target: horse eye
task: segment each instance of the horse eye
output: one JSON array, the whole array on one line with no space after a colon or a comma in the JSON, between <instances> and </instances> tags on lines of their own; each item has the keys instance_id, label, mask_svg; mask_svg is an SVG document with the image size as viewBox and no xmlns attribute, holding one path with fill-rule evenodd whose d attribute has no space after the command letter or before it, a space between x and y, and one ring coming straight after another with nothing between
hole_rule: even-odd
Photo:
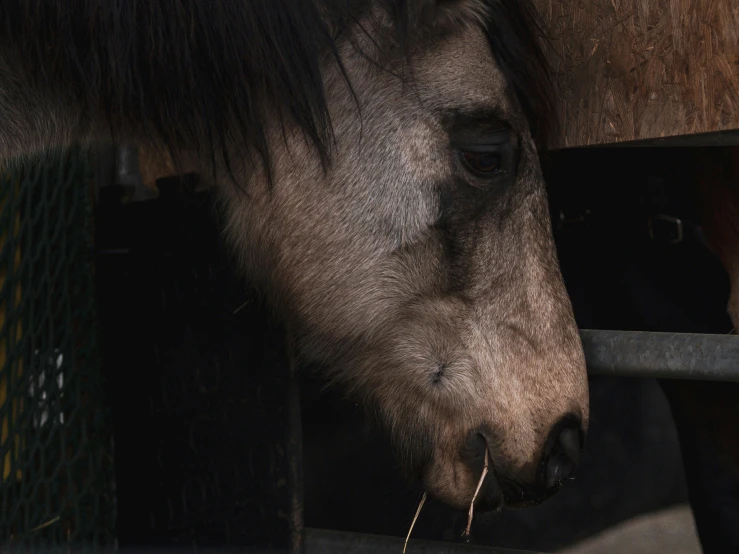
<instances>
[{"instance_id":1,"label":"horse eye","mask_svg":"<svg viewBox=\"0 0 739 554\"><path fill-rule=\"evenodd\" d=\"M463 162L472 172L484 177L490 177L498 174L501 170L501 157L499 153L495 152L477 152L461 151L461 157Z\"/></svg>"}]
</instances>

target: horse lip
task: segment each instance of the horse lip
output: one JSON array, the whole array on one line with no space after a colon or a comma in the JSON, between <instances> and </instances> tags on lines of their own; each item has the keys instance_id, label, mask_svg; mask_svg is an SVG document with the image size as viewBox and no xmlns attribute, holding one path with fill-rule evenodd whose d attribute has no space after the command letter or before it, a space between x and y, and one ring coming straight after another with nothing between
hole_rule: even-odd
<instances>
[{"instance_id":1,"label":"horse lip","mask_svg":"<svg viewBox=\"0 0 739 554\"><path fill-rule=\"evenodd\" d=\"M497 474L493 457L486 434L482 430L477 430L470 436L481 439L484 444L483 457L478 455L473 459L467 458L466 466L474 472L478 462L480 471L474 481L474 487L467 500L462 503L454 502L453 507L467 513L470 506L469 502L480 480L481 472L484 466L484 453L487 452L488 464L488 472L483 481L474 502L475 512L483 512L500 511L505 505L505 494ZM420 468L420 480L430 496L444 502L443 496L437 496L427 482L426 465ZM484 492L486 484L496 487L495 493L487 497ZM490 478L494 480L494 486L489 482ZM468 455L473 453L467 449Z\"/></svg>"},{"instance_id":2,"label":"horse lip","mask_svg":"<svg viewBox=\"0 0 739 554\"><path fill-rule=\"evenodd\" d=\"M519 502L509 503L506 499L505 507L511 509L515 510L520 509L524 509L537 506L541 504L543 500L531 500Z\"/></svg>"},{"instance_id":3,"label":"horse lip","mask_svg":"<svg viewBox=\"0 0 739 554\"><path fill-rule=\"evenodd\" d=\"M543 496L532 498L519 486L512 482L504 476L499 476L496 469L488 437L484 429L480 429L476 434L484 441L488 456L488 465L489 471L486 479L494 478L500 489L501 493L501 503L496 507L490 509L497 510L502 508L521 509L537 506L558 492L562 487L563 483L560 482L556 487L550 490ZM484 509L480 511L488 511Z\"/></svg>"},{"instance_id":4,"label":"horse lip","mask_svg":"<svg viewBox=\"0 0 739 554\"><path fill-rule=\"evenodd\" d=\"M477 500L475 504L475 512L481 513L488 512L500 512L506 504L504 496L501 494L495 498L495 502L490 504L481 503L480 499ZM466 513L468 512L468 507L465 507L463 511Z\"/></svg>"},{"instance_id":5,"label":"horse lip","mask_svg":"<svg viewBox=\"0 0 739 554\"><path fill-rule=\"evenodd\" d=\"M502 489L506 508L520 509L538 506L561 490L563 486L562 482L558 483L555 487L546 491L542 494L538 494L533 498L529 495L527 495L525 490L506 480L503 482L499 481Z\"/></svg>"}]
</instances>

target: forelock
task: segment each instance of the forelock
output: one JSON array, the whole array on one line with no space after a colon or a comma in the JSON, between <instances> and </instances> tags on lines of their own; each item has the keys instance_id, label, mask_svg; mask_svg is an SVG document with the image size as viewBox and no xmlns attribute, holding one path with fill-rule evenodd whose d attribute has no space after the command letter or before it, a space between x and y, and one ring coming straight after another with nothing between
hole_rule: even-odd
<instances>
[{"instance_id":1,"label":"forelock","mask_svg":"<svg viewBox=\"0 0 739 554\"><path fill-rule=\"evenodd\" d=\"M50 2L46 0L4 0L0 6L0 30L4 31L0 57L41 91L64 91L89 114L107 119L114 130L163 144L174 154L181 151L220 156L228 167L228 152L253 152L270 168L270 150L266 130L276 116L297 125L325 162L329 157L333 136L322 75L327 60L333 60L343 72L336 46L341 37L351 36L370 14L381 14L365 32L385 28L378 50L412 56L413 48L422 48L424 40L471 24L485 27L494 54L535 131L544 129L551 106L546 68L537 41L535 19L530 0L198 0L131 0L123 3L112 0L76 0L72 2Z\"/></svg>"}]
</instances>

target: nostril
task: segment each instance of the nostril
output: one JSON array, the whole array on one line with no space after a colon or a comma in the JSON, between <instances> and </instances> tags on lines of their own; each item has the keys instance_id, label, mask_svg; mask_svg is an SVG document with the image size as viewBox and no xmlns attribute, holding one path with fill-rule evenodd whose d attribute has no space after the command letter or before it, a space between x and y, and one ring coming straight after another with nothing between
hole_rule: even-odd
<instances>
[{"instance_id":1,"label":"nostril","mask_svg":"<svg viewBox=\"0 0 739 554\"><path fill-rule=\"evenodd\" d=\"M583 436L578 419L572 416L568 416L562 420L553 428L544 450L539 471L539 484L546 490L555 489L567 478L572 476L579 462Z\"/></svg>"},{"instance_id":2,"label":"nostril","mask_svg":"<svg viewBox=\"0 0 739 554\"><path fill-rule=\"evenodd\" d=\"M554 445L547 461L545 480L543 484L546 489L551 489L556 487L565 479L573 474L579 459L579 448L576 431L569 429L564 429ZM575 439L574 443L568 438L574 435Z\"/></svg>"},{"instance_id":3,"label":"nostril","mask_svg":"<svg viewBox=\"0 0 739 554\"><path fill-rule=\"evenodd\" d=\"M576 466L579 462L581 450L580 431L577 429L570 427L565 427L560 434L557 442L562 451L574 464Z\"/></svg>"}]
</instances>

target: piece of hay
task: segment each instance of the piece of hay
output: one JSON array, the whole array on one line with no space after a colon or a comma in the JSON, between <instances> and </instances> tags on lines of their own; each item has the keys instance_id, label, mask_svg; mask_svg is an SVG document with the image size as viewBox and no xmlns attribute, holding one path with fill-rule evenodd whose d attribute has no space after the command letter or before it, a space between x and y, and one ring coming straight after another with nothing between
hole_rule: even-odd
<instances>
[{"instance_id":1,"label":"piece of hay","mask_svg":"<svg viewBox=\"0 0 739 554\"><path fill-rule=\"evenodd\" d=\"M410 537L410 536L424 504L426 500L427 494L425 491L424 493L418 507L415 515L412 522L405 541L403 550L403 554L405 554Z\"/></svg>"},{"instance_id":2,"label":"piece of hay","mask_svg":"<svg viewBox=\"0 0 739 554\"><path fill-rule=\"evenodd\" d=\"M464 532L463 537L469 538L473 517L474 509L474 503L478 495L481 488L483 482L485 478L488 473L488 451L486 447L484 461L484 466L479 480L474 494L470 504L468 515L468 521L467 526Z\"/></svg>"},{"instance_id":3,"label":"piece of hay","mask_svg":"<svg viewBox=\"0 0 739 554\"><path fill-rule=\"evenodd\" d=\"M31 529L31 533L33 533L37 532L54 524L60 521L60 516L56 516L56 517L42 524Z\"/></svg>"}]
</instances>

